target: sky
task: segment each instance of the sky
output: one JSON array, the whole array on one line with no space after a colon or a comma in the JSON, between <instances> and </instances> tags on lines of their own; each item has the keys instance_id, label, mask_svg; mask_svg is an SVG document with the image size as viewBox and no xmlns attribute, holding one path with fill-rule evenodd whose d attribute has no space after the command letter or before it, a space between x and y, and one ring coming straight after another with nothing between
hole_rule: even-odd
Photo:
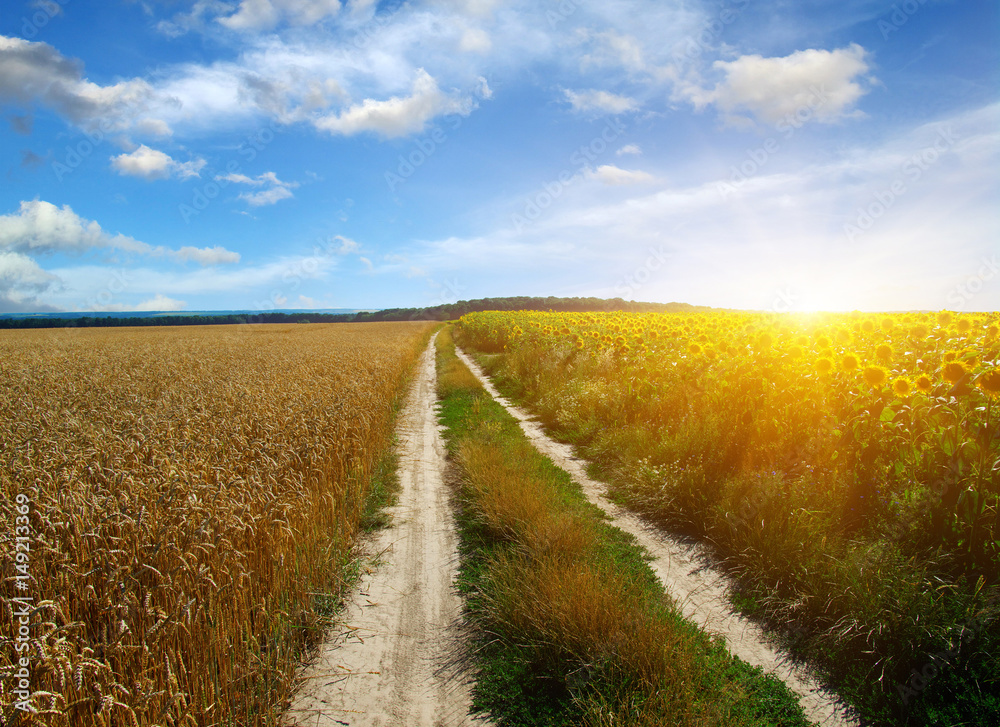
<instances>
[{"instance_id":1,"label":"sky","mask_svg":"<svg viewBox=\"0 0 1000 727\"><path fill-rule=\"evenodd\" d=\"M774 311L1000 309L1000 7L992 0L532 0L102 0L5 0L0 20L0 313L16 312L424 307L486 296L593 296Z\"/></svg>"}]
</instances>

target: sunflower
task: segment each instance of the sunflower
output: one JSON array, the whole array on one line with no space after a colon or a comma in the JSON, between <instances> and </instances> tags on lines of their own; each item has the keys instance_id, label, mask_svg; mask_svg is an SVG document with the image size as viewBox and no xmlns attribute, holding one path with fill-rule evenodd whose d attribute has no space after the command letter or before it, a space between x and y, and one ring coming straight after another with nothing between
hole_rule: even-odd
<instances>
[{"instance_id":1,"label":"sunflower","mask_svg":"<svg viewBox=\"0 0 1000 727\"><path fill-rule=\"evenodd\" d=\"M933 390L934 387L933 382L930 377L925 374L922 374L915 379L915 385L918 390L924 393L928 393Z\"/></svg>"},{"instance_id":2,"label":"sunflower","mask_svg":"<svg viewBox=\"0 0 1000 727\"><path fill-rule=\"evenodd\" d=\"M873 321L869 320L864 320L861 325L861 330L866 333L871 333L875 331L875 325Z\"/></svg>"},{"instance_id":3,"label":"sunflower","mask_svg":"<svg viewBox=\"0 0 1000 727\"><path fill-rule=\"evenodd\" d=\"M841 361L841 366L846 371L853 371L859 368L860 363L857 357L853 354L846 354Z\"/></svg>"},{"instance_id":4,"label":"sunflower","mask_svg":"<svg viewBox=\"0 0 1000 727\"><path fill-rule=\"evenodd\" d=\"M893 393L899 398L904 398L910 395L913 390L913 383L908 379L904 377L898 377L893 381L892 386Z\"/></svg>"},{"instance_id":5,"label":"sunflower","mask_svg":"<svg viewBox=\"0 0 1000 727\"><path fill-rule=\"evenodd\" d=\"M977 384L978 388L990 397L1000 398L1000 368L994 368L978 376Z\"/></svg>"},{"instance_id":6,"label":"sunflower","mask_svg":"<svg viewBox=\"0 0 1000 727\"><path fill-rule=\"evenodd\" d=\"M881 322L881 327L884 331L888 332L892 330L895 326L895 322L890 318L883 318Z\"/></svg>"},{"instance_id":7,"label":"sunflower","mask_svg":"<svg viewBox=\"0 0 1000 727\"><path fill-rule=\"evenodd\" d=\"M770 333L765 332L760 336L759 341L759 346L762 348L767 348L771 346L773 342L773 338Z\"/></svg>"},{"instance_id":8,"label":"sunflower","mask_svg":"<svg viewBox=\"0 0 1000 727\"><path fill-rule=\"evenodd\" d=\"M953 319L953 314L949 311L941 311L937 316L937 320L939 325L943 327L950 325Z\"/></svg>"},{"instance_id":9,"label":"sunflower","mask_svg":"<svg viewBox=\"0 0 1000 727\"><path fill-rule=\"evenodd\" d=\"M882 344L876 348L876 357L880 360L887 362L891 361L893 357L893 349L887 344Z\"/></svg>"},{"instance_id":10,"label":"sunflower","mask_svg":"<svg viewBox=\"0 0 1000 727\"><path fill-rule=\"evenodd\" d=\"M964 361L953 360L945 363L942 367L942 375L945 381L949 383L956 383L964 378L968 372L968 368Z\"/></svg>"},{"instance_id":11,"label":"sunflower","mask_svg":"<svg viewBox=\"0 0 1000 727\"><path fill-rule=\"evenodd\" d=\"M910 329L910 336L917 341L926 339L929 334L929 330L927 326L923 324L917 324Z\"/></svg>"},{"instance_id":12,"label":"sunflower","mask_svg":"<svg viewBox=\"0 0 1000 727\"><path fill-rule=\"evenodd\" d=\"M689 352L694 355L699 355L702 351L701 345L695 342L691 342L688 347Z\"/></svg>"},{"instance_id":13,"label":"sunflower","mask_svg":"<svg viewBox=\"0 0 1000 727\"><path fill-rule=\"evenodd\" d=\"M963 334L968 332L972 328L972 324L967 318L963 318L958 321L957 328L958 332Z\"/></svg>"},{"instance_id":14,"label":"sunflower","mask_svg":"<svg viewBox=\"0 0 1000 727\"><path fill-rule=\"evenodd\" d=\"M868 366L864 368L863 377L868 384L874 388L880 388L888 379L888 372L882 366Z\"/></svg>"},{"instance_id":15,"label":"sunflower","mask_svg":"<svg viewBox=\"0 0 1000 727\"><path fill-rule=\"evenodd\" d=\"M826 374L830 372L833 368L833 362L828 358L821 358L816 361L815 367L818 373L822 374Z\"/></svg>"}]
</instances>

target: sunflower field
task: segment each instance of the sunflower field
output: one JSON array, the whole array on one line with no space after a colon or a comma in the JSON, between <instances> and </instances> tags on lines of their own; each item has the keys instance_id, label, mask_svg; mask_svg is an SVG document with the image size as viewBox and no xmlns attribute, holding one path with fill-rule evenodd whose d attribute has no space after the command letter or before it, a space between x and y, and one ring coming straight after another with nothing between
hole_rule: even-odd
<instances>
[{"instance_id":1,"label":"sunflower field","mask_svg":"<svg viewBox=\"0 0 1000 727\"><path fill-rule=\"evenodd\" d=\"M1000 724L1000 429L1000 313L798 314L740 312L664 314L506 312L472 313L460 319L458 342L478 354L505 391L530 407L556 435L575 443L609 485L610 494L670 529L708 541L737 582L733 603L772 625L794 651L813 660L868 721L875 724Z\"/></svg>"}]
</instances>

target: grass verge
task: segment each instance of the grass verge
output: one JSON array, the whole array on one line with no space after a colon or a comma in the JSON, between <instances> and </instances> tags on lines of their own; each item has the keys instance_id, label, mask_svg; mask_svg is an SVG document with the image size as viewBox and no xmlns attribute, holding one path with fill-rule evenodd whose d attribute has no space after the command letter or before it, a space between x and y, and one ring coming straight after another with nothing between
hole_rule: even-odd
<instances>
[{"instance_id":1,"label":"grass verge","mask_svg":"<svg viewBox=\"0 0 1000 727\"><path fill-rule=\"evenodd\" d=\"M459 479L459 526L462 540L460 586L466 598L468 616L479 635L474 657L478 674L473 709L489 713L497 725L808 725L794 695L780 681L731 656L721 641L711 638L681 617L630 536L607 524L605 515L586 500L567 474L534 449L512 417L488 395L468 369L456 358L449 328L437 338L439 396L447 446Z\"/></svg>"},{"instance_id":2,"label":"grass verge","mask_svg":"<svg viewBox=\"0 0 1000 727\"><path fill-rule=\"evenodd\" d=\"M538 415L552 435L575 446L591 463L591 476L608 483L611 498L661 523L666 528L711 544L722 565L740 585L733 604L786 639L790 650L813 663L870 725L993 727L1000 723L997 658L1000 641L1000 593L996 585L997 569L979 569L955 577L954 559L943 546L927 551L904 548L907 528L848 532L838 524L837 503L844 499L837 488L812 486L809 471L794 477L785 471L743 471L741 461L754 453L739 437L770 424L753 420L741 429L729 425L732 404L720 393L715 406L690 411L683 425L661 426L643 417L629 418L617 402L625 396L620 388L605 397L602 410L579 403L603 382L595 366L564 355L517 346L502 354L475 353L503 394ZM461 337L472 352L474 340ZM810 455L800 452L797 456L805 463Z\"/></svg>"}]
</instances>

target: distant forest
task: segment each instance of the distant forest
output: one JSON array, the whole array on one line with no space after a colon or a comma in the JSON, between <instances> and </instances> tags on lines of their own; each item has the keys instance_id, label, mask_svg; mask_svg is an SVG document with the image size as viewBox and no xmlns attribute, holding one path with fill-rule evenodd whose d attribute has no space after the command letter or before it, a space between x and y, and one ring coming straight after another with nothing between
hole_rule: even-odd
<instances>
[{"instance_id":1,"label":"distant forest","mask_svg":"<svg viewBox=\"0 0 1000 727\"><path fill-rule=\"evenodd\" d=\"M224 325L256 323L317 323L340 322L417 321L443 321L456 319L467 313L488 310L532 310L570 312L611 311L646 312L692 312L711 308L683 303L656 303L628 302L621 299L546 297L522 297L486 298L422 308L399 308L343 314L333 314L302 312L286 313L278 311L266 312L230 313L218 315L169 315L136 317L88 316L70 318L42 317L0 318L0 329L87 327L178 326L185 325Z\"/></svg>"}]
</instances>

